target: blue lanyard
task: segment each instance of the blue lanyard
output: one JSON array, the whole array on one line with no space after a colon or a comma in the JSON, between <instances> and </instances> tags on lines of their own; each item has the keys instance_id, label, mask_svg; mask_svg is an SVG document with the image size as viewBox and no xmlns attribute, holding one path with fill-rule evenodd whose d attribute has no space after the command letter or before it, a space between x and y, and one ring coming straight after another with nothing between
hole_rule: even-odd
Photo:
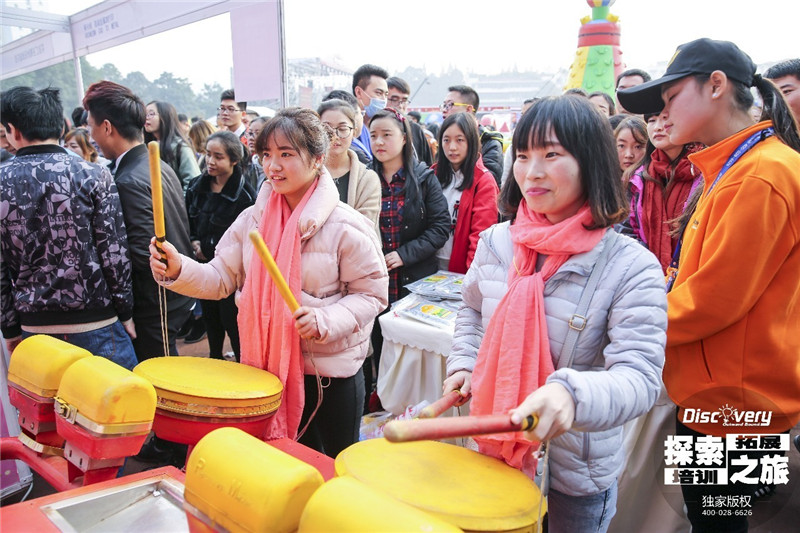
<instances>
[{"instance_id":1,"label":"blue lanyard","mask_svg":"<svg viewBox=\"0 0 800 533\"><path fill-rule=\"evenodd\" d=\"M758 143L775 134L773 126L760 131L753 134L744 141L731 155L723 166L706 194L707 197L726 172L746 153Z\"/></svg>"},{"instance_id":2,"label":"blue lanyard","mask_svg":"<svg viewBox=\"0 0 800 533\"><path fill-rule=\"evenodd\" d=\"M730 155L706 193L706 197L708 196L726 172L747 152L760 142L775 134L774 127L768 127L751 135ZM667 271L666 291L669 292L672 288L678 273L679 261L683 239L683 235L681 235Z\"/></svg>"}]
</instances>

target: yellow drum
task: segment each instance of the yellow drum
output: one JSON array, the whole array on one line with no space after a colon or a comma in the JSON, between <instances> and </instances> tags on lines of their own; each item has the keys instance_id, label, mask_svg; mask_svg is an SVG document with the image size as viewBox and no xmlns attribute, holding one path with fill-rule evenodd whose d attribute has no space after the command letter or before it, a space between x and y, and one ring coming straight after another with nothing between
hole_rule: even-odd
<instances>
[{"instance_id":1,"label":"yellow drum","mask_svg":"<svg viewBox=\"0 0 800 533\"><path fill-rule=\"evenodd\" d=\"M258 532L288 533L296 531L303 509L311 496L323 483L323 478L316 468L251 436L236 428L226 427L211 432L197 444L187 463L184 495L187 503L202 514L209 521L232 533L245 532Z\"/></svg>"},{"instance_id":2,"label":"yellow drum","mask_svg":"<svg viewBox=\"0 0 800 533\"><path fill-rule=\"evenodd\" d=\"M154 428L157 436L171 441L194 445L209 432L220 427L235 426L256 437L263 437L269 418L279 408L283 387L279 379L269 372L249 366L229 361L197 357L161 357L146 360L135 367L134 373L148 380L155 388L158 398Z\"/></svg>"},{"instance_id":3,"label":"yellow drum","mask_svg":"<svg viewBox=\"0 0 800 533\"><path fill-rule=\"evenodd\" d=\"M56 423L54 407L54 399L64 374L72 364L82 359L94 357L91 353L84 349L47 335L34 335L21 341L11 356L8 372L8 379L10 403L18 409L19 413L18 419L22 432L19 437L28 447L36 451L51 454L60 454L59 448L63 446L63 438L56 433Z\"/></svg>"},{"instance_id":4,"label":"yellow drum","mask_svg":"<svg viewBox=\"0 0 800 533\"><path fill-rule=\"evenodd\" d=\"M59 433L66 438L65 458L79 467L91 466L91 460L123 458L138 453L152 427L156 403L156 395L152 385L146 380L117 364L102 357L86 357L75 362L64 372L55 400L56 423Z\"/></svg>"},{"instance_id":5,"label":"yellow drum","mask_svg":"<svg viewBox=\"0 0 800 533\"><path fill-rule=\"evenodd\" d=\"M340 476L351 476L368 485L380 489L399 500L457 526L467 532L535 532L541 497L539 490L527 476L496 459L456 446L433 441L390 443L384 439L374 439L357 443L341 452L335 460L336 473Z\"/></svg>"},{"instance_id":6,"label":"yellow drum","mask_svg":"<svg viewBox=\"0 0 800 533\"><path fill-rule=\"evenodd\" d=\"M422 532L431 533L458 533L462 530L451 524L399 501L348 476L331 479L316 491L305 506L296 533L370 533L378 531L385 533L395 532L400 533Z\"/></svg>"},{"instance_id":7,"label":"yellow drum","mask_svg":"<svg viewBox=\"0 0 800 533\"><path fill-rule=\"evenodd\" d=\"M8 380L10 385L39 397L52 400L58 390L63 374L74 362L87 357L92 357L91 353L84 349L50 336L44 335L34 335L20 342L11 356L8 373Z\"/></svg>"}]
</instances>

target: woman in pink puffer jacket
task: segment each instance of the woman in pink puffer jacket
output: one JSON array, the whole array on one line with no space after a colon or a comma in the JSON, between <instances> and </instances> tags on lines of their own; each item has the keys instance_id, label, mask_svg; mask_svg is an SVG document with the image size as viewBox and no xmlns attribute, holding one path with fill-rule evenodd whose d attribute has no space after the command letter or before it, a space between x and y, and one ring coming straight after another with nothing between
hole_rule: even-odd
<instances>
[{"instance_id":1,"label":"woman in pink puffer jacket","mask_svg":"<svg viewBox=\"0 0 800 533\"><path fill-rule=\"evenodd\" d=\"M274 415L265 438L296 437L301 428L299 441L334 458L344 448L357 441L364 394L361 367L367 352L374 319L387 304L388 276L374 225L365 217L340 201L337 189L323 164L330 138L314 111L289 107L279 112L265 127L255 142L270 186L263 186L254 206L242 212L217 245L215 258L204 265L177 253L169 243L165 243L167 266L160 262L155 245L151 245L151 266L156 281L173 291L203 299L220 299L239 290L238 304L243 363L268 370L279 377L284 385L281 409ZM247 234L258 228L301 307L292 313L283 302L254 250Z\"/></svg>"}]
</instances>

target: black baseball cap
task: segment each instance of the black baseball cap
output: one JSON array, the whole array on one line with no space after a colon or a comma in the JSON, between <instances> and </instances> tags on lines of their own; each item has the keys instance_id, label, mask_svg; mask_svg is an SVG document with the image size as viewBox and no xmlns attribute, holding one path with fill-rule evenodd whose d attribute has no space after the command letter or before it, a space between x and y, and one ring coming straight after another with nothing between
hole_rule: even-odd
<instances>
[{"instance_id":1,"label":"black baseball cap","mask_svg":"<svg viewBox=\"0 0 800 533\"><path fill-rule=\"evenodd\" d=\"M752 86L756 67L755 63L732 42L702 38L678 46L668 65L665 73L662 77L630 88L617 91L617 99L625 109L635 114L655 113L660 112L665 105L661 97L661 91L664 85L690 75L701 74L710 74L717 70L724 72L728 78L744 83L748 87Z\"/></svg>"}]
</instances>

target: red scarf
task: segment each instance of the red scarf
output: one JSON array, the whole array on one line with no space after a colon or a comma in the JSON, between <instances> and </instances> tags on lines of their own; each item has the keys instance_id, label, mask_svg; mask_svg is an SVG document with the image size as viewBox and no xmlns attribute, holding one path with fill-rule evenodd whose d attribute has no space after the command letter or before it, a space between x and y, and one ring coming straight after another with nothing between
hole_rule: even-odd
<instances>
[{"instance_id":1,"label":"red scarf","mask_svg":"<svg viewBox=\"0 0 800 533\"><path fill-rule=\"evenodd\" d=\"M238 324L241 335L241 362L270 372L279 378L284 387L279 409L271 418L264 439L269 440L285 437L296 438L304 405L304 363L300 341L291 312L281 296L257 253L253 251L239 306ZM300 302L301 286L301 257L300 250L301 238L298 227L300 216L317 185L315 180L293 212L289 207L284 196L272 191L265 206L259 226L259 230L296 299Z\"/></svg>"},{"instance_id":2,"label":"red scarf","mask_svg":"<svg viewBox=\"0 0 800 533\"><path fill-rule=\"evenodd\" d=\"M669 221L681 215L696 177L693 166L686 156L702 148L698 145L690 145L673 165L666 153L656 148L651 155L652 159L647 171L651 179L644 179L644 184L642 203L642 229L650 250L655 254L662 266L662 270L666 272L677 244L677 239L668 235L671 229Z\"/></svg>"},{"instance_id":3,"label":"red scarf","mask_svg":"<svg viewBox=\"0 0 800 533\"><path fill-rule=\"evenodd\" d=\"M543 385L554 369L550 348L544 306L544 284L571 256L592 250L603 237L605 229L588 230L584 227L593 223L590 209L585 204L574 216L553 225L542 215L530 211L523 200L518 210L515 223L509 228L514 246L514 263L509 270L508 290L500 302L490 321L480 349L472 376L473 388L471 414L478 415L506 413L517 406L531 393ZM523 462L536 444L524 438L521 432L475 437L481 453L501 459L515 468L523 468ZM539 253L547 256L540 272L535 271Z\"/></svg>"}]
</instances>

